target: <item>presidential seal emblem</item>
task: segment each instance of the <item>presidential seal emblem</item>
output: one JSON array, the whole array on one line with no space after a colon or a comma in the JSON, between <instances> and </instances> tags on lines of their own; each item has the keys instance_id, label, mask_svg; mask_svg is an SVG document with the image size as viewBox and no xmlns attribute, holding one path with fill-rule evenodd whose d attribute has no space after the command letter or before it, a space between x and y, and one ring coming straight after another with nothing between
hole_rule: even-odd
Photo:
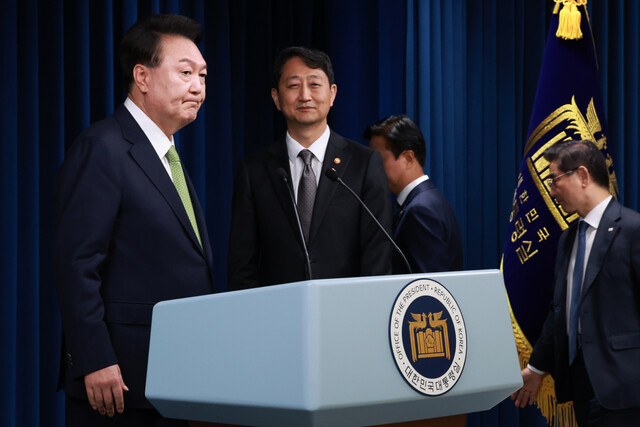
<instances>
[{"instance_id":1,"label":"presidential seal emblem","mask_svg":"<svg viewBox=\"0 0 640 427\"><path fill-rule=\"evenodd\" d=\"M441 395L452 389L458 381L465 365L467 346L466 328L462 314L455 299L443 285L430 279L418 279L405 286L396 298L390 318L389 333L392 354L400 373L410 386L420 393L431 396Z\"/></svg>"}]
</instances>

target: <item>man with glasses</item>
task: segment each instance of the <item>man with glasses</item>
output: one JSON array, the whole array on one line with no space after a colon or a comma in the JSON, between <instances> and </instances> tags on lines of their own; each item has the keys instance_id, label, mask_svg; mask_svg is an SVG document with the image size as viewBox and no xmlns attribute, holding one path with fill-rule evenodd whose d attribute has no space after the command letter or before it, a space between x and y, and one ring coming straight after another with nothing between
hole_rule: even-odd
<instances>
[{"instance_id":1,"label":"man with glasses","mask_svg":"<svg viewBox=\"0 0 640 427\"><path fill-rule=\"evenodd\" d=\"M609 194L609 177L604 156L594 144L588 141L569 141L555 144L545 152L544 157L550 162L548 183L551 195L566 213L577 212L581 218L560 236L556 261L553 306L546 320L540 337L534 347L528 366L522 371L524 386L511 396L520 408L533 402L544 374L549 373L554 377L556 396L560 403L573 400L578 426L636 426L640 415L640 273L640 214L621 205Z\"/></svg>"}]
</instances>

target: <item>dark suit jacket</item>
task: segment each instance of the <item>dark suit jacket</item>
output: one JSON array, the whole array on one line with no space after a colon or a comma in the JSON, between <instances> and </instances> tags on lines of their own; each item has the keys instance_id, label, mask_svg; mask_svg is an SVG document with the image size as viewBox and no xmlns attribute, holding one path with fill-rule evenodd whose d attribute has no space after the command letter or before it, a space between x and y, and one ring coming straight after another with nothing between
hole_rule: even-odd
<instances>
[{"instance_id":1,"label":"dark suit jacket","mask_svg":"<svg viewBox=\"0 0 640 427\"><path fill-rule=\"evenodd\" d=\"M622 206L613 199L605 211L598 228L588 261L583 284L580 311L582 350L587 371L597 399L602 406L611 410L640 406L640 214ZM566 279L569 260L577 229L577 221L560 236L555 272L555 284L552 310L546 319L541 335L534 349L529 363L538 369L550 372L554 376L557 398L561 403L571 399L568 357L568 340L566 330Z\"/></svg>"},{"instance_id":2,"label":"dark suit jacket","mask_svg":"<svg viewBox=\"0 0 640 427\"><path fill-rule=\"evenodd\" d=\"M421 272L436 272L462 270L462 241L461 234L455 213L447 200L437 189L429 179L421 183L412 190L403 204L393 236L397 244L402 250L407 258L414 273ZM393 259L393 274L404 274L408 273L406 266L398 254L394 252Z\"/></svg>"},{"instance_id":3,"label":"dark suit jacket","mask_svg":"<svg viewBox=\"0 0 640 427\"><path fill-rule=\"evenodd\" d=\"M324 170L334 167L341 178L358 194L385 227L390 231L391 219L390 201L387 195L387 181L379 154L372 149L343 138L332 131L323 162L323 173L320 178L313 213L308 246L314 279L390 274L390 245L371 219L347 190L324 176ZM229 277L231 290L306 280L304 252L292 201L286 186L291 184L290 168L285 140L281 140L245 160L240 166L235 183L229 250ZM288 175L287 185L277 172L280 167Z\"/></svg>"},{"instance_id":4,"label":"dark suit jacket","mask_svg":"<svg viewBox=\"0 0 640 427\"><path fill-rule=\"evenodd\" d=\"M186 177L203 246L199 244L176 189L149 141L125 107L121 105L112 116L87 128L69 148L57 177L56 212L56 230L54 266L64 334L61 380L66 394L85 399L84 375L116 363L120 365L124 381L131 391L125 393L125 407L150 407L144 395L152 306L159 301L210 293L213 289L211 250L203 214L190 180Z\"/></svg>"}]
</instances>

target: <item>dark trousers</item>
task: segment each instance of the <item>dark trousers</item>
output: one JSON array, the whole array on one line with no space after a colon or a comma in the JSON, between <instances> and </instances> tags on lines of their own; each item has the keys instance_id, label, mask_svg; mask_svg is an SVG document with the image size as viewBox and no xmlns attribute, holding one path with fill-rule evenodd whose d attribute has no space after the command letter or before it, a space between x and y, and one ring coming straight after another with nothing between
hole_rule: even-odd
<instances>
[{"instance_id":1,"label":"dark trousers","mask_svg":"<svg viewBox=\"0 0 640 427\"><path fill-rule=\"evenodd\" d=\"M66 399L66 426L69 427L142 427L185 427L188 425L187 421L163 418L155 409L139 409L126 407L122 414L117 413L111 418L105 415L100 415L99 412L93 410L87 401L67 396Z\"/></svg>"},{"instance_id":2,"label":"dark trousers","mask_svg":"<svg viewBox=\"0 0 640 427\"><path fill-rule=\"evenodd\" d=\"M571 378L574 409L578 426L583 427L634 427L640 425L640 408L630 408L622 410L609 410L601 406L595 396L585 365L582 351L579 349L574 363L571 366Z\"/></svg>"}]
</instances>

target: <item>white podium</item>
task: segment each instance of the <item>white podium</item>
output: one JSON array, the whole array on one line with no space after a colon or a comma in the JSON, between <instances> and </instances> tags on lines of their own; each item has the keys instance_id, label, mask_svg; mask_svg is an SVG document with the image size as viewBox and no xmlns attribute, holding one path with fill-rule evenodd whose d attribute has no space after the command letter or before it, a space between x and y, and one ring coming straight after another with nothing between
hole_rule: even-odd
<instances>
[{"instance_id":1,"label":"white podium","mask_svg":"<svg viewBox=\"0 0 640 427\"><path fill-rule=\"evenodd\" d=\"M431 418L490 409L520 387L522 382L502 274L498 269L449 273L403 275L308 281L157 303L154 308L146 389L146 397L166 417L257 426L362 426ZM466 334L464 366L454 386L444 394L430 397L413 389L394 359L390 337L392 314L396 300L407 285L419 279L432 279L452 294L463 318Z\"/></svg>"}]
</instances>

